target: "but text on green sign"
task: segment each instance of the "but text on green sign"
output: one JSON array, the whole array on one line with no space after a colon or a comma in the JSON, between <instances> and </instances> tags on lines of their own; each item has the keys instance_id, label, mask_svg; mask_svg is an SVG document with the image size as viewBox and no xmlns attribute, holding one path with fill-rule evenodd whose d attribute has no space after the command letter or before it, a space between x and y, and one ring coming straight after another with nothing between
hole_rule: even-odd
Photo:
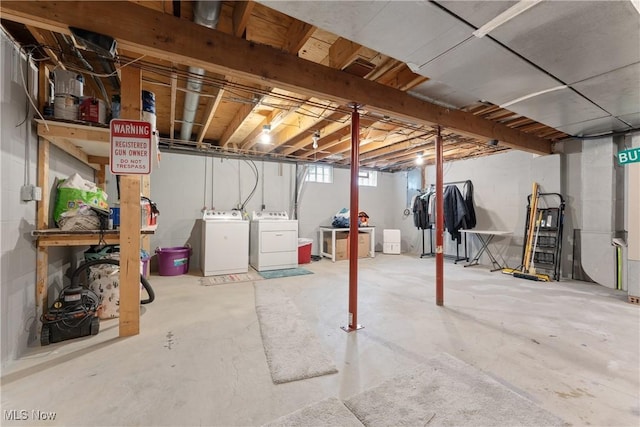
<instances>
[{"instance_id":1,"label":"but text on green sign","mask_svg":"<svg viewBox=\"0 0 640 427\"><path fill-rule=\"evenodd\" d=\"M618 155L618 161L620 165L631 163L640 162L640 148L634 148L618 152L617 157Z\"/></svg>"}]
</instances>

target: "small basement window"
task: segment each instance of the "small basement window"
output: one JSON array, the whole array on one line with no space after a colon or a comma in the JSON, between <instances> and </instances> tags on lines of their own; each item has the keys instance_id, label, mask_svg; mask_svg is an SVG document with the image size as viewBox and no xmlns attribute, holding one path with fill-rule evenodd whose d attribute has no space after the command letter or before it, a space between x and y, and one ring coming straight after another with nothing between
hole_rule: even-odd
<instances>
[{"instance_id":1,"label":"small basement window","mask_svg":"<svg viewBox=\"0 0 640 427\"><path fill-rule=\"evenodd\" d=\"M374 187L377 186L377 171L361 170L359 172L359 185L362 186L370 186Z\"/></svg>"},{"instance_id":2,"label":"small basement window","mask_svg":"<svg viewBox=\"0 0 640 427\"><path fill-rule=\"evenodd\" d=\"M332 166L328 165L321 165L318 164L314 165L309 165L307 174L306 178L306 182L330 183L334 182L333 181Z\"/></svg>"}]
</instances>

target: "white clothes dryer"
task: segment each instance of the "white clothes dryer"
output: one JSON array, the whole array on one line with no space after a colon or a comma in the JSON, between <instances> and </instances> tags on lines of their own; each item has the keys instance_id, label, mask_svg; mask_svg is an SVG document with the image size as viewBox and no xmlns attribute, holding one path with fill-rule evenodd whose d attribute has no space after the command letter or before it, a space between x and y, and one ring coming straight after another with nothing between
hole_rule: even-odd
<instances>
[{"instance_id":1,"label":"white clothes dryer","mask_svg":"<svg viewBox=\"0 0 640 427\"><path fill-rule=\"evenodd\" d=\"M242 218L241 211L220 211L208 210L203 213L201 268L204 276L218 275L248 272L249 234L249 221Z\"/></svg>"},{"instance_id":2,"label":"white clothes dryer","mask_svg":"<svg viewBox=\"0 0 640 427\"><path fill-rule=\"evenodd\" d=\"M298 267L298 221L289 219L288 213L280 211L262 211L253 213L250 228L250 250L249 263L256 271L263 271L293 268Z\"/></svg>"}]
</instances>

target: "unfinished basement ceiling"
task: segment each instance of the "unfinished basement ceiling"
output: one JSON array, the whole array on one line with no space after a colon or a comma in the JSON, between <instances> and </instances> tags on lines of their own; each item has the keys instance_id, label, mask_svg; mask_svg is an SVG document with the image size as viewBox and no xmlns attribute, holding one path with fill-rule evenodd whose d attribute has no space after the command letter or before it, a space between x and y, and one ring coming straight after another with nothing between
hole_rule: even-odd
<instances>
[{"instance_id":1,"label":"unfinished basement ceiling","mask_svg":"<svg viewBox=\"0 0 640 427\"><path fill-rule=\"evenodd\" d=\"M96 2L29 3L2 1L3 25L16 40L33 48L34 54L50 58L52 65L67 64L86 75L85 94L101 97L106 92L109 97L118 90L112 79L96 78L87 73L68 39L68 26L74 25L113 36L120 43L113 66L138 66L142 71L143 89L156 93L157 125L163 146L179 151L248 155L269 159L349 165L351 102L362 104L360 141L361 166L392 171L413 168L418 154L433 163L435 124L443 125L446 160L488 155L512 148L543 154L551 151L551 143L575 135L625 131L640 126L640 42L629 34L640 34L640 19L631 2L541 2L480 38L472 32L519 2L497 1L358 1L354 2L294 1L222 1L216 30L203 28L193 23L195 1ZM189 70L194 66L211 65L204 76L190 140L181 139ZM98 74L105 61L83 52ZM258 143L265 127L270 128L271 144ZM155 55L149 51L162 43L167 54ZM235 45L230 49L215 53L218 45ZM235 44L229 36L250 44ZM136 25L126 25L127 19L135 19ZM497 146L486 143L493 139L500 141ZM316 78L305 82L305 73ZM312 147L315 134L318 147Z\"/></svg>"},{"instance_id":2,"label":"unfinished basement ceiling","mask_svg":"<svg viewBox=\"0 0 640 427\"><path fill-rule=\"evenodd\" d=\"M613 131L623 131L640 126L640 16L631 1L542 1L495 28L485 38L474 37L473 32L520 2L510 1L457 1L413 2L347 1L326 5L321 2L265 1L268 6L408 63L415 72L431 79L419 91L420 95L458 107L469 100L485 100L549 126L576 136ZM545 96L544 91L566 86Z\"/></svg>"}]
</instances>

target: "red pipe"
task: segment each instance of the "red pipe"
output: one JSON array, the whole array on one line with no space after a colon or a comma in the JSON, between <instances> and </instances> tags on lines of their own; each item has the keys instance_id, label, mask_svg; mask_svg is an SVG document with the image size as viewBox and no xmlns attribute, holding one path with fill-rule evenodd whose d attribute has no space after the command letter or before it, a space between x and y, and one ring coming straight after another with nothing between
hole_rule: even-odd
<instances>
[{"instance_id":1,"label":"red pipe","mask_svg":"<svg viewBox=\"0 0 640 427\"><path fill-rule=\"evenodd\" d=\"M441 134L441 127L437 126L437 135L435 147L436 153L436 243L436 305L440 306L444 306L444 292L443 288L444 276L444 265L443 242L444 230L443 185L443 144Z\"/></svg>"},{"instance_id":2,"label":"red pipe","mask_svg":"<svg viewBox=\"0 0 640 427\"><path fill-rule=\"evenodd\" d=\"M351 121L352 125L351 134L351 175L350 198L349 259L349 318L348 331L353 331L359 329L357 321L358 252L358 239L359 225L358 221L359 197L359 126L360 118L357 105L353 105L353 111L351 115Z\"/></svg>"}]
</instances>

